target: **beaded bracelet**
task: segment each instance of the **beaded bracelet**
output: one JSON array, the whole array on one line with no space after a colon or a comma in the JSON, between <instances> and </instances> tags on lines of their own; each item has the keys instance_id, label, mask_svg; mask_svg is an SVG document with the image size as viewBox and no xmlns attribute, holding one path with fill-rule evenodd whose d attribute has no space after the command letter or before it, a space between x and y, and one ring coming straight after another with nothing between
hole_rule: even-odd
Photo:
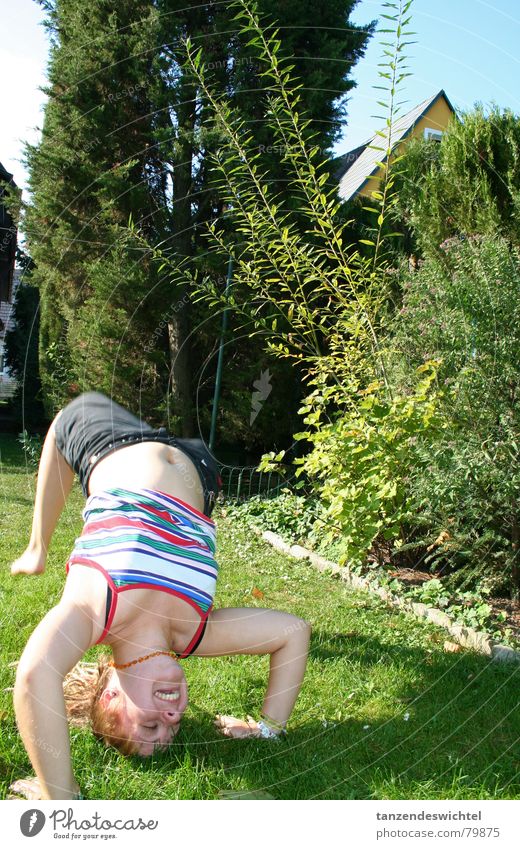
<instances>
[{"instance_id":1,"label":"beaded bracelet","mask_svg":"<svg viewBox=\"0 0 520 849\"><path fill-rule=\"evenodd\" d=\"M261 720L265 723L271 728L280 733L286 733L286 723L282 723L270 717L266 713L262 712L260 715Z\"/></svg>"},{"instance_id":2,"label":"beaded bracelet","mask_svg":"<svg viewBox=\"0 0 520 849\"><path fill-rule=\"evenodd\" d=\"M261 713L261 717L257 724L260 731L260 736L265 739L279 739L287 734L285 727L285 725L273 719L264 713Z\"/></svg>"},{"instance_id":3,"label":"beaded bracelet","mask_svg":"<svg viewBox=\"0 0 520 849\"><path fill-rule=\"evenodd\" d=\"M261 719L257 722L257 726L260 733L260 737L267 739L274 739L279 740L281 736L281 732L277 732L271 728Z\"/></svg>"}]
</instances>

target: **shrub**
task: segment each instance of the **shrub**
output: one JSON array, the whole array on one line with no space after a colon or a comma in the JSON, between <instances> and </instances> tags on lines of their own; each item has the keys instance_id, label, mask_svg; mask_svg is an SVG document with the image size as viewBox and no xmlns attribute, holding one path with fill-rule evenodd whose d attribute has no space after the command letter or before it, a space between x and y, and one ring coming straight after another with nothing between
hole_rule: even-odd
<instances>
[{"instance_id":1,"label":"shrub","mask_svg":"<svg viewBox=\"0 0 520 849\"><path fill-rule=\"evenodd\" d=\"M285 491L273 498L263 498L257 495L242 504L228 503L225 508L226 514L248 525L255 525L263 529L273 531L279 534L288 541L308 542L313 543L316 538L315 526L319 513L319 505L316 499L308 498Z\"/></svg>"},{"instance_id":2,"label":"shrub","mask_svg":"<svg viewBox=\"0 0 520 849\"><path fill-rule=\"evenodd\" d=\"M444 133L440 144L436 142L415 141L408 146L400 165L398 214L399 222L412 230L418 247L426 255L437 254L442 241L458 234L501 234L518 244L520 237L518 212L520 201L520 118L508 109L502 110L494 104L487 110L479 103L474 108L452 119Z\"/></svg>"},{"instance_id":3,"label":"shrub","mask_svg":"<svg viewBox=\"0 0 520 849\"><path fill-rule=\"evenodd\" d=\"M400 539L401 525L407 514L405 480L410 464L410 445L435 426L438 393L434 390L436 363L430 362L420 366L415 377L416 387L412 394L389 398L383 386L378 381L359 391L350 411L339 415L327 425L315 419L316 396L306 409L309 414L305 420L311 426L308 430L296 436L310 441L314 448L300 463L301 468L315 483L323 506L322 545L333 545L340 562L356 567L362 564L378 536L382 535L387 540Z\"/></svg>"},{"instance_id":4,"label":"shrub","mask_svg":"<svg viewBox=\"0 0 520 849\"><path fill-rule=\"evenodd\" d=\"M24 280L17 289L13 309L13 327L6 332L5 343L7 364L17 383L14 401L15 414L19 423L31 429L41 427L45 421L39 372L38 353L39 318L39 291Z\"/></svg>"},{"instance_id":5,"label":"shrub","mask_svg":"<svg viewBox=\"0 0 520 849\"><path fill-rule=\"evenodd\" d=\"M416 459L409 480L413 530L434 539L443 531L445 540L427 555L427 561L450 572L463 569L455 581L472 583L483 576L495 589L520 586L518 564L519 525L517 500L520 482L519 461L520 400L518 363L520 359L520 255L503 240L484 236L463 240L453 239L443 244L444 257L428 259L417 273L406 280L402 308L396 320L394 344L398 354L394 372L404 391L413 381L413 368L426 358L435 357L441 361L438 378L444 392L440 413L445 426L415 446Z\"/></svg>"}]
</instances>

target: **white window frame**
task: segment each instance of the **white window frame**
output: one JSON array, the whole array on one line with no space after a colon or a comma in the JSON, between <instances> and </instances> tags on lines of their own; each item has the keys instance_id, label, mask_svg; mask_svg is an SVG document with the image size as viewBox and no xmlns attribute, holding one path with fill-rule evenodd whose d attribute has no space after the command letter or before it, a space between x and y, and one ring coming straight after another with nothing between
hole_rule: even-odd
<instances>
[{"instance_id":1,"label":"white window frame","mask_svg":"<svg viewBox=\"0 0 520 849\"><path fill-rule=\"evenodd\" d=\"M5 349L3 339L0 343L0 377L8 377L9 373L5 363Z\"/></svg>"},{"instance_id":2,"label":"white window frame","mask_svg":"<svg viewBox=\"0 0 520 849\"><path fill-rule=\"evenodd\" d=\"M442 138L443 133L441 130L432 128L427 126L424 130L424 138L427 140L434 140L440 142Z\"/></svg>"}]
</instances>

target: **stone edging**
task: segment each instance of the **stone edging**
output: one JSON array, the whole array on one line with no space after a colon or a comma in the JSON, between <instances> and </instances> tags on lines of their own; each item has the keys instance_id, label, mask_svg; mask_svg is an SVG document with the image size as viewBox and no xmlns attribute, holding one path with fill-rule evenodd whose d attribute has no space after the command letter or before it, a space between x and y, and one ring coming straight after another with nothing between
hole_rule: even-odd
<instances>
[{"instance_id":1,"label":"stone edging","mask_svg":"<svg viewBox=\"0 0 520 849\"><path fill-rule=\"evenodd\" d=\"M450 616L438 608L431 608L424 604L413 602L395 595L383 587L375 584L367 579L351 573L347 567L342 567L318 554L299 545L287 543L276 533L253 527L254 532L280 552L298 559L307 559L321 572L328 572L338 576L352 588L371 592L390 604L447 630L456 642L462 646L485 655L494 661L505 662L520 662L520 652L509 647L495 642L487 634L454 622Z\"/></svg>"}]
</instances>

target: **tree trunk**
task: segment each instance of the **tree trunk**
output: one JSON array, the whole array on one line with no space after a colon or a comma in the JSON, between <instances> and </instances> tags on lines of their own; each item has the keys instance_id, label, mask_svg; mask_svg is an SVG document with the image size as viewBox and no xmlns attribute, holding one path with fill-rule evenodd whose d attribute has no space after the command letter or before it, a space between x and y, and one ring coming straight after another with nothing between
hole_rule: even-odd
<instances>
[{"instance_id":1,"label":"tree trunk","mask_svg":"<svg viewBox=\"0 0 520 849\"><path fill-rule=\"evenodd\" d=\"M180 420L180 435L184 437L199 436L194 431L194 425L191 364L189 353L190 349L189 330L189 322L186 308L183 306L174 316L168 325L168 337L171 362L170 371L170 381L173 400L173 412Z\"/></svg>"},{"instance_id":2,"label":"tree trunk","mask_svg":"<svg viewBox=\"0 0 520 849\"><path fill-rule=\"evenodd\" d=\"M517 507L517 503L516 499L512 499L512 533L511 537L513 553L512 572L512 594L513 598L518 598L520 591L520 572L519 555L520 529L518 521Z\"/></svg>"},{"instance_id":3,"label":"tree trunk","mask_svg":"<svg viewBox=\"0 0 520 849\"><path fill-rule=\"evenodd\" d=\"M173 165L172 215L174 230L172 243L179 260L192 255L192 181L193 135L195 124L195 104L196 90L191 80L185 74L179 85L179 105L176 111L178 124L177 129L177 160ZM178 300L168 325L168 331L170 362L170 381L173 398L173 407L175 414L179 416L182 437L196 436L193 402L190 312L189 293L184 287L177 292Z\"/></svg>"}]
</instances>

